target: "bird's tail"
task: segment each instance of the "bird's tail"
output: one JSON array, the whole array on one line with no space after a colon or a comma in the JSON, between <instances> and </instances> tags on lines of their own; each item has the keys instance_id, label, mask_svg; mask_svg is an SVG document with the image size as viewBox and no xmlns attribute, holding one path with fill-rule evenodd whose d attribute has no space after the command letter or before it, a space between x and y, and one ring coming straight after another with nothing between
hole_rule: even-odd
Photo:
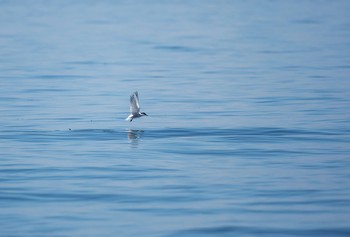
<instances>
[{"instance_id":1,"label":"bird's tail","mask_svg":"<svg viewBox=\"0 0 350 237\"><path fill-rule=\"evenodd\" d=\"M132 115L130 115L124 120L130 121L131 123L132 119Z\"/></svg>"}]
</instances>

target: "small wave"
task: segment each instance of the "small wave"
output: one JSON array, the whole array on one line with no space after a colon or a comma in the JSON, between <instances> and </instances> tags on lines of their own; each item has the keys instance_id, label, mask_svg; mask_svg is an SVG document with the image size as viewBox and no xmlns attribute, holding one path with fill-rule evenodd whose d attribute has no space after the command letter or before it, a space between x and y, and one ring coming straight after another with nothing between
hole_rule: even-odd
<instances>
[{"instance_id":1,"label":"small wave","mask_svg":"<svg viewBox=\"0 0 350 237\"><path fill-rule=\"evenodd\" d=\"M226 129L204 128L196 128L192 129L178 128L154 129L132 130L102 129L69 129L65 130L45 131L39 130L25 130L21 131L15 130L0 131L0 139L8 140L16 140L26 142L37 142L55 140L73 140L77 139L84 140L95 140L99 141L108 140L123 140L126 138L133 139L156 139L177 138L181 137L186 138L220 138L230 140L241 140L243 141L247 139L260 140L288 139L311 140L329 140L329 141L342 139L344 141L349 141L350 132L346 130L341 131L337 130L312 130L273 128L248 128Z\"/></svg>"},{"instance_id":2,"label":"small wave","mask_svg":"<svg viewBox=\"0 0 350 237\"><path fill-rule=\"evenodd\" d=\"M189 236L193 237L198 236L324 236L326 237L331 236L335 236L344 237L350 235L350 228L331 228L309 229L300 229L278 228L270 228L266 227L266 228L238 226L222 226L220 227L210 227L185 230L174 233L167 236L170 237L180 236L184 237Z\"/></svg>"}]
</instances>

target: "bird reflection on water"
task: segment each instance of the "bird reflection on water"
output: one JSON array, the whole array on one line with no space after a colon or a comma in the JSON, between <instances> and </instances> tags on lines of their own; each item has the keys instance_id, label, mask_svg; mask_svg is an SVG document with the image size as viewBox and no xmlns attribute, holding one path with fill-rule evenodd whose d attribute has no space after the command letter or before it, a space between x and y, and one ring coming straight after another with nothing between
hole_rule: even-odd
<instances>
[{"instance_id":1,"label":"bird reflection on water","mask_svg":"<svg viewBox=\"0 0 350 237\"><path fill-rule=\"evenodd\" d=\"M129 130L127 131L128 139L131 143L131 145L134 149L135 148L138 146L139 139L143 136L143 132L145 131L142 130Z\"/></svg>"}]
</instances>

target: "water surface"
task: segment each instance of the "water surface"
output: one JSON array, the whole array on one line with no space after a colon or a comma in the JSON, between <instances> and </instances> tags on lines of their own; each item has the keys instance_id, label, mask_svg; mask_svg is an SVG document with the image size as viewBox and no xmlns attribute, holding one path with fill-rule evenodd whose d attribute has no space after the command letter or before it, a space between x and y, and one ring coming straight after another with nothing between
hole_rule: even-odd
<instances>
[{"instance_id":1,"label":"water surface","mask_svg":"<svg viewBox=\"0 0 350 237\"><path fill-rule=\"evenodd\" d=\"M134 3L114 1L55 2L19 1L0 1L0 224L1 236L350 236L350 170L349 149L350 135L349 50L350 26L348 1L280 1L214 1L175 1L171 2L141 1ZM149 116L127 122L130 93L139 90L141 107Z\"/></svg>"}]
</instances>

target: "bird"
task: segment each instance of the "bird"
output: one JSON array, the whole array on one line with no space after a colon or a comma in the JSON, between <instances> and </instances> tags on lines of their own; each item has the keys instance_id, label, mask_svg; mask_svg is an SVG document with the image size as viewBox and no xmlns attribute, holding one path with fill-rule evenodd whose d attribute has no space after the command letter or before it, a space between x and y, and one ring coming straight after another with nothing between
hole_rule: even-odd
<instances>
[{"instance_id":1,"label":"bird","mask_svg":"<svg viewBox=\"0 0 350 237\"><path fill-rule=\"evenodd\" d=\"M130 97L130 115L125 119L128 121L133 122L131 121L135 118L138 118L144 116L149 116L145 113L144 112L140 112L140 107L139 102L138 93L136 90Z\"/></svg>"}]
</instances>

